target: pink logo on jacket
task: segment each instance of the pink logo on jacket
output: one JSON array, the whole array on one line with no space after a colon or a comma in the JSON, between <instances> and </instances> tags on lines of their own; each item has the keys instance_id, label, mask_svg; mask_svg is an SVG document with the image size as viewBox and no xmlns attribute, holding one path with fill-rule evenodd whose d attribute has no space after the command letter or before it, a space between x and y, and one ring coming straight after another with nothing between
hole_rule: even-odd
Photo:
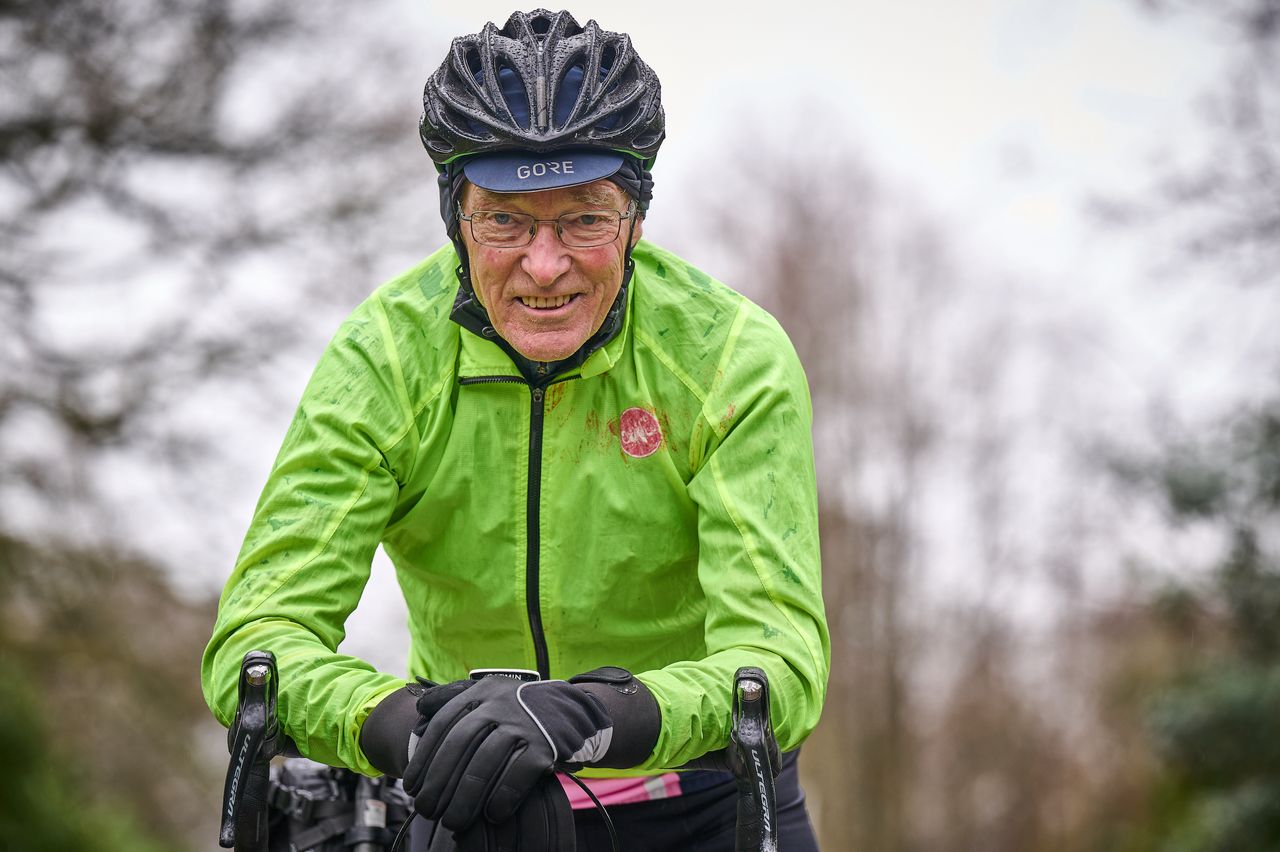
<instances>
[{"instance_id":1,"label":"pink logo on jacket","mask_svg":"<svg viewBox=\"0 0 1280 852\"><path fill-rule=\"evenodd\" d=\"M634 458L643 458L655 453L662 444L662 433L658 420L652 412L641 408L631 407L622 412L619 419L619 434L623 451Z\"/></svg>"}]
</instances>

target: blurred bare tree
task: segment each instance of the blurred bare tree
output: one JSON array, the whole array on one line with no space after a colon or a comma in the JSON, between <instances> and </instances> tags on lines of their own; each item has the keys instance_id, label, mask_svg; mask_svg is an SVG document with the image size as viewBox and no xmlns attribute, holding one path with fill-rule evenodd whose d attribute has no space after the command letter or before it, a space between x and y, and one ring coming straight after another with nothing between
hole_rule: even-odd
<instances>
[{"instance_id":1,"label":"blurred bare tree","mask_svg":"<svg viewBox=\"0 0 1280 852\"><path fill-rule=\"evenodd\" d=\"M1099 613L1077 640L1094 649L1104 714L1130 769L1115 772L1099 803L1128 801L1127 810L1101 808L1099 815L1113 827L1111 842L1128 850L1270 850L1280 845L1280 741L1271 735L1278 699L1280 568L1276 548L1280 527L1280 422L1272 335L1257 374L1264 397L1245 400L1216 427L1167 428L1154 448L1109 459L1119 480L1130 485L1132 502L1161 508L1170 529L1195 529L1202 541L1217 542L1218 552L1189 558L1170 552L1141 560L1146 585L1130 606ZM1109 202L1105 207L1122 221L1155 228L1150 244L1175 259L1203 264L1220 288L1276 287L1280 246L1280 3L1275 0L1142 0L1157 18L1180 15L1220 41L1227 59L1223 79L1206 95L1207 150L1158 172L1150 201ZM1162 274L1162 287L1179 283Z\"/></svg>"},{"instance_id":2,"label":"blurred bare tree","mask_svg":"<svg viewBox=\"0 0 1280 852\"><path fill-rule=\"evenodd\" d=\"M34 522L45 533L94 538L110 518L102 487L111 480L88 468L117 460L127 449L140 446L154 463L180 465L206 434L174 427L165 415L211 383L254 376L311 331L295 307L335 298L354 301L353 285L366 288L370 247L375 239L388 254L406 242L405 227L387 227L404 209L405 158L413 144L414 91L378 86L397 54L374 38L342 4L323 1L289 9L217 0L53 0L5 3L0 9L4 37L0 66L9 102L0 121L0 301L4 346L0 353L0 494L14 510L3 523ZM346 52L356 62L335 63Z\"/></svg>"},{"instance_id":3,"label":"blurred bare tree","mask_svg":"<svg viewBox=\"0 0 1280 852\"><path fill-rule=\"evenodd\" d=\"M832 668L827 707L802 761L814 817L825 848L856 850L908 849L916 833L916 767L921 735L916 670L923 654L919 581L921 496L938 420L922 373L937 333L937 317L947 300L944 283L954 270L939 237L915 218L900 223L852 146L829 145L781 147L793 156L770 157L757 150L727 159L734 166L715 179L711 238L736 247L729 278L776 316L794 341L806 368L814 401L826 602L832 637ZM767 171L750 168L762 155L774 164ZM743 204L742 192L757 194Z\"/></svg>"},{"instance_id":4,"label":"blurred bare tree","mask_svg":"<svg viewBox=\"0 0 1280 852\"><path fill-rule=\"evenodd\" d=\"M1220 548L1200 571L1176 573L1160 561L1147 567L1151 575L1162 579L1156 590L1124 612L1112 612L1096 621L1092 642L1108 651L1099 669L1114 730L1132 732L1124 741L1126 750L1137 757L1144 789L1129 789L1136 806L1115 821L1133 840L1125 849L1262 852L1280 845L1280 741L1271 722L1280 707L1280 518L1280 406L1273 401L1241 414L1227 427L1183 445L1154 447L1144 459L1125 458L1118 472L1131 487L1136 500L1158 502L1174 527L1196 526L1219 533Z\"/></svg>"},{"instance_id":5,"label":"blurred bare tree","mask_svg":"<svg viewBox=\"0 0 1280 852\"><path fill-rule=\"evenodd\" d=\"M1212 264L1220 271L1230 267L1234 278L1244 285L1277 284L1280 261L1280 212L1275 201L1280 195L1280 2L1276 0L1134 0L1158 19L1184 16L1222 44L1229 58L1221 84L1203 97L1205 125L1211 134L1208 149L1189 159L1184 153L1157 175L1157 188L1148 201L1110 199L1100 204L1101 210L1120 221L1172 223L1176 258Z\"/></svg>"},{"instance_id":6,"label":"blurred bare tree","mask_svg":"<svg viewBox=\"0 0 1280 852\"><path fill-rule=\"evenodd\" d=\"M136 551L159 507L186 498L183 541L198 541L220 512L210 481L234 426L270 404L281 383L263 381L301 347L319 347L330 320L360 298L387 257L407 256L414 229L433 219L431 178L415 143L416 95L426 71L378 31L386 4L346 4L325 0L288 6L206 0L5 0L0 7L0 461L0 654L7 668L0 689L6 729L23 718L40 720L22 743L22 763L5 762L20 782L56 777L60 807L31 809L28 789L0 793L0 826L23 825L19 849L107 848L126 826L142 826L171 850L211 838L218 751L195 681L213 603L175 594L171 584L207 567L192 563L189 551L168 557ZM141 834L126 846L144 848Z\"/></svg>"},{"instance_id":7,"label":"blurred bare tree","mask_svg":"<svg viewBox=\"0 0 1280 852\"><path fill-rule=\"evenodd\" d=\"M31 544L0 537L0 594L4 601L0 623L0 757L6 770L0 778L0 837L14 850L188 849L201 835L209 847L216 830L214 806L220 791L218 739L203 735L208 712L193 681L192 666L213 615L212 601L199 606L176 596L160 567L115 551L73 549L58 541L36 550Z\"/></svg>"},{"instance_id":8,"label":"blurred bare tree","mask_svg":"<svg viewBox=\"0 0 1280 852\"><path fill-rule=\"evenodd\" d=\"M992 273L971 269L934 224L863 161L851 139L828 136L819 142L784 143L727 157L725 170L709 179L709 238L734 247L725 276L777 316L800 351L814 399L826 604L832 635L832 667L827 706L801 762L823 848L868 852L1094 850L1107 834L1095 824L1105 795L1119 788L1110 773L1092 768L1082 742L1103 743L1110 732L1091 700L1099 679L1094 661L1062 643L1076 625L1067 617L1082 569L1078 552L1092 533L1070 509L1082 484L1068 476L1056 484L1036 480L1028 460L1046 451L1057 392L1020 409L1018 381L1053 381L1052 366L1027 379L1030 335ZM1064 511L1046 528L1026 503L1026 488ZM1074 681L1062 680L1061 670L1075 668Z\"/></svg>"}]
</instances>

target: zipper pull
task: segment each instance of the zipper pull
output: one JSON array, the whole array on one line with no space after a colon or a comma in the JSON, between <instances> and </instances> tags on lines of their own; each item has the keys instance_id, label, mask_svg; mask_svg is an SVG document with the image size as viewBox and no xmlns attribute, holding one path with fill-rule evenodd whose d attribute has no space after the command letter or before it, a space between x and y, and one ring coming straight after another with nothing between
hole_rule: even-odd
<instances>
[{"instance_id":1,"label":"zipper pull","mask_svg":"<svg viewBox=\"0 0 1280 852\"><path fill-rule=\"evenodd\" d=\"M533 402L537 403L541 403L543 401L544 393L544 389L539 387L532 389L532 396Z\"/></svg>"}]
</instances>

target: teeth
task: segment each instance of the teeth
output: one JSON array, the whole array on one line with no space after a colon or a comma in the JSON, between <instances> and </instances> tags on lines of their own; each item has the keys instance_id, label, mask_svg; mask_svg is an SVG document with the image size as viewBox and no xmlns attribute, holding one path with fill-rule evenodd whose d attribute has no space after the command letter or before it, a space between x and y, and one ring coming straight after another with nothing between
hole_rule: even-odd
<instances>
[{"instance_id":1,"label":"teeth","mask_svg":"<svg viewBox=\"0 0 1280 852\"><path fill-rule=\"evenodd\" d=\"M568 303L572 298L571 294L553 297L543 297L539 296L531 297L521 297L522 303L529 307L541 309L556 308L560 307Z\"/></svg>"}]
</instances>

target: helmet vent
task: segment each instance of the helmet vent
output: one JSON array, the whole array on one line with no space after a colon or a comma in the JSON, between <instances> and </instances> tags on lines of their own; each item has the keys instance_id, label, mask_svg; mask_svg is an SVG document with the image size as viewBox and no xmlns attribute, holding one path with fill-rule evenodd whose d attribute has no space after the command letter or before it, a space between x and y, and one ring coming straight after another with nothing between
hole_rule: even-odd
<instances>
[{"instance_id":1,"label":"helmet vent","mask_svg":"<svg viewBox=\"0 0 1280 852\"><path fill-rule=\"evenodd\" d=\"M563 127L568 123L581 94L585 71L584 57L580 57L569 67L561 81L555 96L554 105L554 120L557 127Z\"/></svg>"},{"instance_id":2,"label":"helmet vent","mask_svg":"<svg viewBox=\"0 0 1280 852\"><path fill-rule=\"evenodd\" d=\"M441 117L446 124L469 136L473 139L481 139L492 138L492 134L481 124L467 115L452 109L445 108L442 112ZM448 144L447 152L455 149L456 145L447 139L440 140ZM437 150L447 150L437 146Z\"/></svg>"},{"instance_id":3,"label":"helmet vent","mask_svg":"<svg viewBox=\"0 0 1280 852\"><path fill-rule=\"evenodd\" d=\"M634 65L630 65L623 69L616 79L607 87L606 92L612 94L626 91L639 83L638 76Z\"/></svg>"},{"instance_id":4,"label":"helmet vent","mask_svg":"<svg viewBox=\"0 0 1280 852\"><path fill-rule=\"evenodd\" d=\"M540 36L544 36L549 32L551 25L550 20L544 16L538 15L530 20L529 25L532 32Z\"/></svg>"},{"instance_id":5,"label":"helmet vent","mask_svg":"<svg viewBox=\"0 0 1280 852\"><path fill-rule=\"evenodd\" d=\"M606 44L602 52L599 65L601 79L604 78L612 67L617 55L614 44Z\"/></svg>"},{"instance_id":6,"label":"helmet vent","mask_svg":"<svg viewBox=\"0 0 1280 852\"><path fill-rule=\"evenodd\" d=\"M480 56L477 50L474 47L466 51L465 59L468 69L477 81L482 80L482 72L483 68Z\"/></svg>"},{"instance_id":7,"label":"helmet vent","mask_svg":"<svg viewBox=\"0 0 1280 852\"><path fill-rule=\"evenodd\" d=\"M637 147L646 148L651 146L656 147L662 140L663 136L660 132L656 134L647 134L636 138L634 143Z\"/></svg>"},{"instance_id":8,"label":"helmet vent","mask_svg":"<svg viewBox=\"0 0 1280 852\"><path fill-rule=\"evenodd\" d=\"M518 71L512 67L504 58L497 61L496 74L503 98L516 124L525 128L530 127L530 107L527 94Z\"/></svg>"},{"instance_id":9,"label":"helmet vent","mask_svg":"<svg viewBox=\"0 0 1280 852\"><path fill-rule=\"evenodd\" d=\"M633 103L621 111L615 112L597 123L595 128L605 131L610 131L629 126L636 118L640 110L640 104Z\"/></svg>"}]
</instances>

